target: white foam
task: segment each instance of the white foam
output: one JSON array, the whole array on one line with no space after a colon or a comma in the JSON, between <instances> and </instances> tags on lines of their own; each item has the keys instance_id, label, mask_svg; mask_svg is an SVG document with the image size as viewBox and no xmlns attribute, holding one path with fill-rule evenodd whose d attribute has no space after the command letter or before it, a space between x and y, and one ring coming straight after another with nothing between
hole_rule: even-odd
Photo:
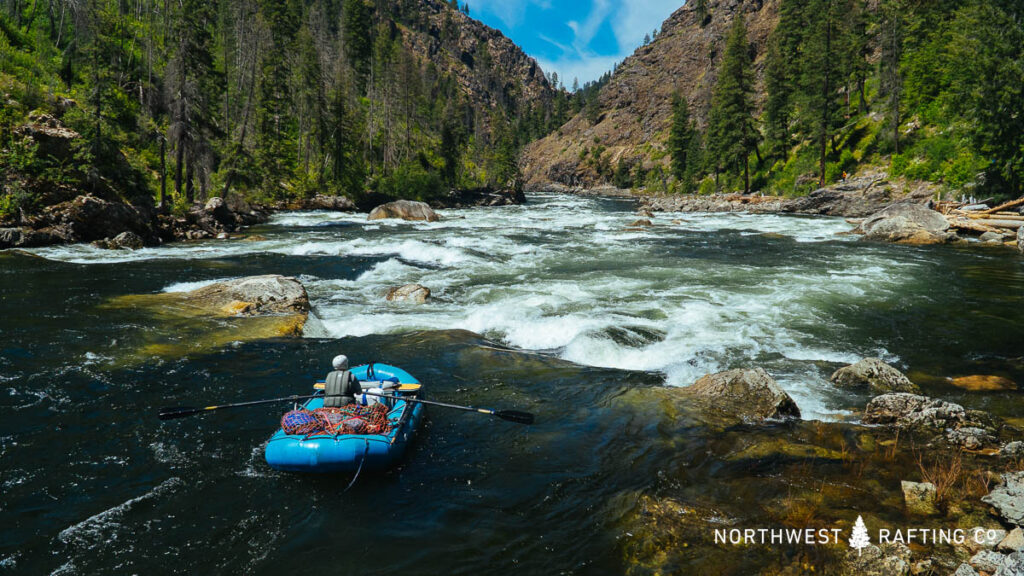
<instances>
[{"instance_id":1,"label":"white foam","mask_svg":"<svg viewBox=\"0 0 1024 576\"><path fill-rule=\"evenodd\" d=\"M61 531L58 536L63 543L79 546L95 545L107 540L108 533L120 527L120 519L137 504L160 496L169 491L174 491L185 483L177 477L172 477L142 495L128 500L116 506L94 515Z\"/></svg>"}]
</instances>

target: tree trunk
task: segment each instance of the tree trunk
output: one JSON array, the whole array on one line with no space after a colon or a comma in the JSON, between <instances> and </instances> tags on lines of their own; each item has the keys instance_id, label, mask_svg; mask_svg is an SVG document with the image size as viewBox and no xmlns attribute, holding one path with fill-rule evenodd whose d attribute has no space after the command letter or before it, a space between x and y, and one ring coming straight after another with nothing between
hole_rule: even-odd
<instances>
[{"instance_id":1,"label":"tree trunk","mask_svg":"<svg viewBox=\"0 0 1024 576\"><path fill-rule=\"evenodd\" d=\"M749 155L744 158L744 175L745 183L744 194L749 194L750 190L749 160Z\"/></svg>"},{"instance_id":2,"label":"tree trunk","mask_svg":"<svg viewBox=\"0 0 1024 576\"><path fill-rule=\"evenodd\" d=\"M159 209L164 212L167 212L166 177L166 139L161 134L160 139L160 192Z\"/></svg>"}]
</instances>

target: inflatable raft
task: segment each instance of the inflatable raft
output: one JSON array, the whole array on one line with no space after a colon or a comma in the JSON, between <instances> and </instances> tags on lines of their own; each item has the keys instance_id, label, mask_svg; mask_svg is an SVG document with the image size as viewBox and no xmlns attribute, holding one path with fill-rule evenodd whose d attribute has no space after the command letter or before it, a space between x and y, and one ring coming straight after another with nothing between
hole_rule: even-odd
<instances>
[{"instance_id":1,"label":"inflatable raft","mask_svg":"<svg viewBox=\"0 0 1024 576\"><path fill-rule=\"evenodd\" d=\"M375 363L352 368L351 372L359 381L364 391L374 388L388 388L391 396L376 404L366 395L356 398L359 405L348 408L355 411L354 418L360 418L360 412L380 418L380 426L372 426L359 433L342 432L317 429L305 434L289 434L282 427L270 439L265 450L266 461L273 469L290 472L327 473L381 470L389 468L401 459L411 438L423 417L424 405L404 399L422 397L422 387L418 381L404 370L390 365ZM324 403L323 398L313 398L302 407L306 410L319 415ZM321 390L324 384L318 384L315 389ZM353 417L352 413L345 413L343 417ZM347 427L339 427L340 430L352 430ZM386 413L386 424L382 421Z\"/></svg>"}]
</instances>

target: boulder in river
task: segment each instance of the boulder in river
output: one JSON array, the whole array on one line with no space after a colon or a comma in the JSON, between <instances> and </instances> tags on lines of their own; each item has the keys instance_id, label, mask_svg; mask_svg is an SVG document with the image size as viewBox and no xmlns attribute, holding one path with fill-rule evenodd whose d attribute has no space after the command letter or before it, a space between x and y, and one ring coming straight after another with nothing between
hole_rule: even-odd
<instances>
[{"instance_id":1,"label":"boulder in river","mask_svg":"<svg viewBox=\"0 0 1024 576\"><path fill-rule=\"evenodd\" d=\"M867 388L872 392L878 394L890 392L898 392L919 393L920 389L898 370L877 358L865 358L854 364L846 366L835 371L831 377L831 381L837 386L844 388Z\"/></svg>"},{"instance_id":2,"label":"boulder in river","mask_svg":"<svg viewBox=\"0 0 1024 576\"><path fill-rule=\"evenodd\" d=\"M1024 254L1024 225L1018 228L1016 237L1016 241L1018 249Z\"/></svg>"},{"instance_id":3,"label":"boulder in river","mask_svg":"<svg viewBox=\"0 0 1024 576\"><path fill-rule=\"evenodd\" d=\"M946 243L957 239L956 234L949 231L950 225L946 218L941 214L923 205L915 203L898 203L887 207L867 218L861 225L865 238L905 244L920 245Z\"/></svg>"},{"instance_id":4,"label":"boulder in river","mask_svg":"<svg viewBox=\"0 0 1024 576\"><path fill-rule=\"evenodd\" d=\"M146 329L127 341L138 342L137 348L122 350L124 362L144 361L151 356L178 357L220 350L233 343L273 338L301 336L310 313L310 306L307 292L300 282L294 278L275 275L265 275L222 281L188 292L125 295L113 299L104 306L144 316Z\"/></svg>"},{"instance_id":5,"label":"boulder in river","mask_svg":"<svg viewBox=\"0 0 1024 576\"><path fill-rule=\"evenodd\" d=\"M386 300L394 302L404 302L423 303L431 296L431 291L427 288L418 284L409 284L403 286L390 288L386 295Z\"/></svg>"},{"instance_id":6,"label":"boulder in river","mask_svg":"<svg viewBox=\"0 0 1024 576\"><path fill-rule=\"evenodd\" d=\"M737 369L703 376L687 389L688 393L708 401L716 410L736 416L748 421L759 422L767 419L800 418L800 411L794 400L776 382L763 368Z\"/></svg>"},{"instance_id":7,"label":"boulder in river","mask_svg":"<svg viewBox=\"0 0 1024 576\"><path fill-rule=\"evenodd\" d=\"M892 425L901 428L911 428L922 427L943 429L947 427L958 426L967 419L966 410L960 405L911 393L887 393L872 399L866 407L863 419L864 423Z\"/></svg>"},{"instance_id":8,"label":"boulder in river","mask_svg":"<svg viewBox=\"0 0 1024 576\"><path fill-rule=\"evenodd\" d=\"M307 314L310 309L308 295L304 287L297 279L278 275L262 275L215 283L184 294L185 301L190 305L223 315L257 316L275 314Z\"/></svg>"},{"instance_id":9,"label":"boulder in river","mask_svg":"<svg viewBox=\"0 0 1024 576\"><path fill-rule=\"evenodd\" d=\"M120 249L135 250L143 248L145 244L143 238L131 231L125 231L112 238L97 241L92 243L98 247L108 249Z\"/></svg>"},{"instance_id":10,"label":"boulder in river","mask_svg":"<svg viewBox=\"0 0 1024 576\"><path fill-rule=\"evenodd\" d=\"M367 220L387 219L392 218L414 221L424 221L433 222L439 220L439 216L432 210L428 204L421 202L405 200L400 200L379 205L371 211Z\"/></svg>"},{"instance_id":11,"label":"boulder in river","mask_svg":"<svg viewBox=\"0 0 1024 576\"><path fill-rule=\"evenodd\" d=\"M315 196L305 201L303 208L310 210L318 210L348 212L355 212L358 208L351 198L344 196L339 196L318 194Z\"/></svg>"},{"instance_id":12,"label":"boulder in river","mask_svg":"<svg viewBox=\"0 0 1024 576\"><path fill-rule=\"evenodd\" d=\"M649 227L653 225L650 219L642 218L644 219L639 219L633 222L629 226L632 228L645 227Z\"/></svg>"}]
</instances>

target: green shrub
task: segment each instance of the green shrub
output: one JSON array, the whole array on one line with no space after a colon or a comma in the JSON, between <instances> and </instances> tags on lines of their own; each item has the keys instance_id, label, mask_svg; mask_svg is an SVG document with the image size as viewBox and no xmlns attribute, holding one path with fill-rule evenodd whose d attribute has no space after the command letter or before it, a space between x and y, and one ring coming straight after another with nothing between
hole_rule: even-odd
<instances>
[{"instance_id":1,"label":"green shrub","mask_svg":"<svg viewBox=\"0 0 1024 576\"><path fill-rule=\"evenodd\" d=\"M418 162L405 162L395 169L391 174L380 179L377 190L382 193L397 198L427 201L441 196L444 192L444 187L441 176L437 172L428 171Z\"/></svg>"}]
</instances>

